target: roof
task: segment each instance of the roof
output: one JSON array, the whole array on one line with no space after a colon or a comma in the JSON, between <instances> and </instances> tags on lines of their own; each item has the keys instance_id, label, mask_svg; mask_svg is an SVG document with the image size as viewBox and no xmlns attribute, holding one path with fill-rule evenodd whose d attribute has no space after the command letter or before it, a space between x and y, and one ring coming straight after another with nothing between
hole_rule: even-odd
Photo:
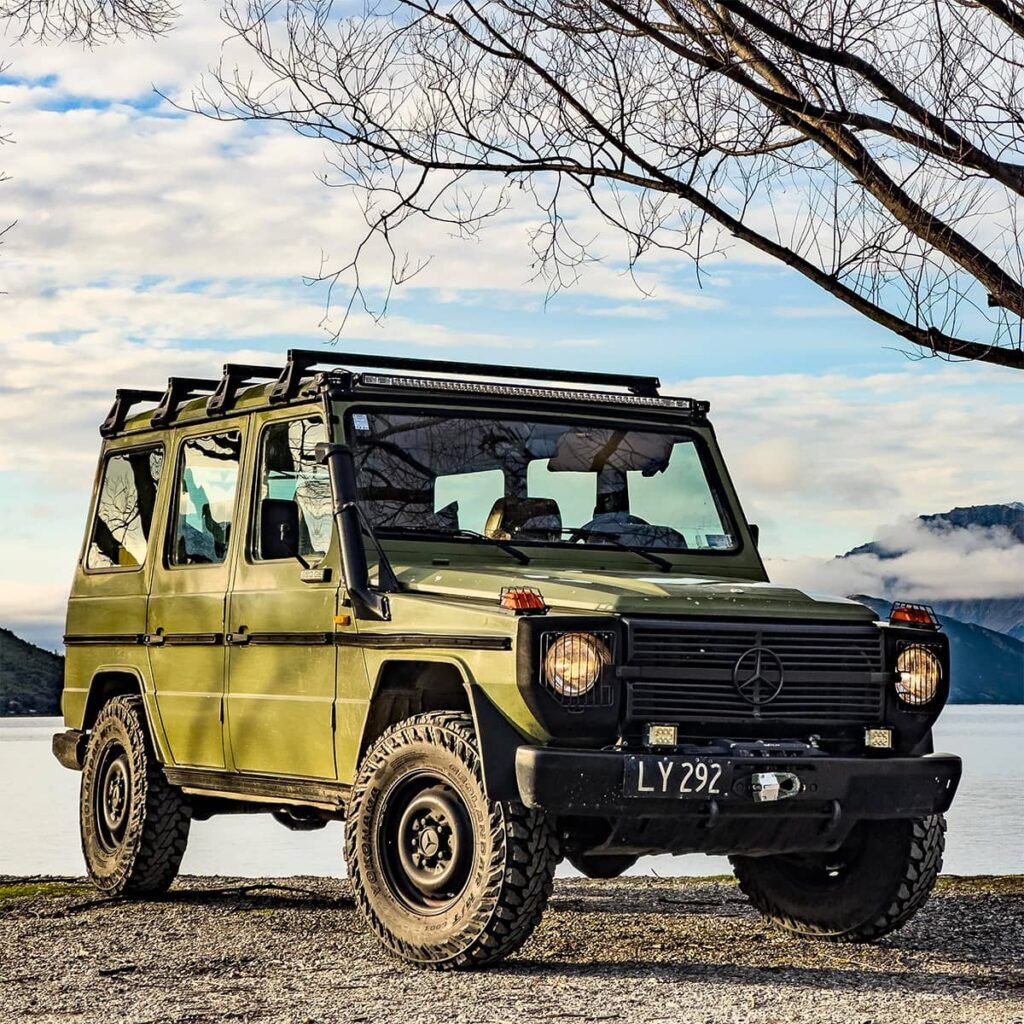
<instances>
[{"instance_id":1,"label":"roof","mask_svg":"<svg viewBox=\"0 0 1024 1024\"><path fill-rule=\"evenodd\" d=\"M101 436L113 437L130 430L168 427L180 419L194 421L214 420L240 408L282 405L308 400L321 389L354 388L386 391L396 389L449 394L487 394L504 397L565 401L580 400L600 404L658 407L704 417L709 407L707 402L661 396L658 377L573 370L564 370L292 348L283 367L230 363L224 364L220 378L170 377L165 390L117 389L112 408L100 428ZM409 371L413 376L385 373L352 373L348 367ZM131 412L138 404L155 403L153 408ZM589 385L586 389L566 385Z\"/></svg>"}]
</instances>

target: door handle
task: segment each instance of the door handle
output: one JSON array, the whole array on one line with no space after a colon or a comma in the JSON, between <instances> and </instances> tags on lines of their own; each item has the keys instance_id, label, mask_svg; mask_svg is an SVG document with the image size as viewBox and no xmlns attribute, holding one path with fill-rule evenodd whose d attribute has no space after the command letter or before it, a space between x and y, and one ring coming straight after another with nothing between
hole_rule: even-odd
<instances>
[{"instance_id":1,"label":"door handle","mask_svg":"<svg viewBox=\"0 0 1024 1024\"><path fill-rule=\"evenodd\" d=\"M249 645L250 639L246 627L240 627L239 632L229 632L225 638L227 644L233 646L240 646Z\"/></svg>"},{"instance_id":2,"label":"door handle","mask_svg":"<svg viewBox=\"0 0 1024 1024\"><path fill-rule=\"evenodd\" d=\"M162 626L156 632L144 634L143 639L143 644L151 646L159 646L165 644L165 639Z\"/></svg>"}]
</instances>

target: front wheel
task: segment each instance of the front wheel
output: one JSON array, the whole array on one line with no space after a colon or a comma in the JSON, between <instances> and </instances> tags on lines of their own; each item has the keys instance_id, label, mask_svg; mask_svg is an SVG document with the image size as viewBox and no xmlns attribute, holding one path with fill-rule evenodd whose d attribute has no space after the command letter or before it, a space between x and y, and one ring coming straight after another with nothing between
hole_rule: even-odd
<instances>
[{"instance_id":1,"label":"front wheel","mask_svg":"<svg viewBox=\"0 0 1024 1024\"><path fill-rule=\"evenodd\" d=\"M176 876L187 842L191 818L190 806L182 792L169 784L154 756L147 732L141 697L119 695L103 706L92 730L84 759L80 797L80 824L82 848L90 881L101 891L111 896L160 894L167 889Z\"/></svg>"},{"instance_id":2,"label":"front wheel","mask_svg":"<svg viewBox=\"0 0 1024 1024\"><path fill-rule=\"evenodd\" d=\"M945 820L941 814L913 820L859 822L839 850L829 853L756 857L738 856L730 857L739 886L762 916L776 926L805 937L816 937L834 941L871 942L903 926L925 903L941 869L944 844Z\"/></svg>"},{"instance_id":3,"label":"front wheel","mask_svg":"<svg viewBox=\"0 0 1024 1024\"><path fill-rule=\"evenodd\" d=\"M544 814L514 801L490 801L485 794L479 751L471 717L457 712L432 712L407 719L386 732L365 755L354 786L346 818L346 860L359 912L387 950L411 964L441 969L480 967L495 963L521 947L539 922L551 892L559 844Z\"/></svg>"}]
</instances>

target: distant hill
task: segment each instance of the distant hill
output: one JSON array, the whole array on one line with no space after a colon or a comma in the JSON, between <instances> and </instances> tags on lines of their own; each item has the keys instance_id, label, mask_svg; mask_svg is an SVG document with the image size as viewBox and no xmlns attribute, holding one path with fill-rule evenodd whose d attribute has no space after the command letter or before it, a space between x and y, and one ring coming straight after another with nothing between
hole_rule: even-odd
<instances>
[{"instance_id":1,"label":"distant hill","mask_svg":"<svg viewBox=\"0 0 1024 1024\"><path fill-rule=\"evenodd\" d=\"M29 715L54 716L60 713L59 703L63 679L63 657L44 650L21 639L7 629L0 628L0 716Z\"/></svg>"},{"instance_id":2,"label":"distant hill","mask_svg":"<svg viewBox=\"0 0 1024 1024\"><path fill-rule=\"evenodd\" d=\"M1021 595L1006 597L978 598L952 598L927 601L937 612L964 623L982 626L1024 641L1024 580L1021 580ZM973 528L988 529L999 527L1006 529L1013 538L1024 545L1024 502L1015 501L1003 504L958 507L944 513L918 516L917 521L931 531L941 533ZM882 541L874 541L854 548L840 558L847 558L859 555L872 555L882 561L896 559L907 552ZM899 597L900 579L886 580L886 591Z\"/></svg>"},{"instance_id":3,"label":"distant hill","mask_svg":"<svg viewBox=\"0 0 1024 1024\"><path fill-rule=\"evenodd\" d=\"M951 669L951 703L968 704L1024 704L1024 642L1002 633L939 614L939 620L950 641ZM868 605L882 618L887 618L891 607L891 602L857 594L854 599Z\"/></svg>"}]
</instances>

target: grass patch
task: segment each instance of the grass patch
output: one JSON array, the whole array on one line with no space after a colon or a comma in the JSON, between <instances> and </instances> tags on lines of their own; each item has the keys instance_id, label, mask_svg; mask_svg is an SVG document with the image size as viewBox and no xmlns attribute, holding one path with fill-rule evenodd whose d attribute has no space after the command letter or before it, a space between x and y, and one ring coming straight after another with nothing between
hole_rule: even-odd
<instances>
[{"instance_id":1,"label":"grass patch","mask_svg":"<svg viewBox=\"0 0 1024 1024\"><path fill-rule=\"evenodd\" d=\"M10 882L0 883L0 904L15 900L34 898L50 898L81 895L91 891L90 887L81 883L69 881L29 881L12 883Z\"/></svg>"},{"instance_id":2,"label":"grass patch","mask_svg":"<svg viewBox=\"0 0 1024 1024\"><path fill-rule=\"evenodd\" d=\"M937 879L936 891L946 892L1009 896L1024 895L1024 874L959 876L943 874Z\"/></svg>"}]
</instances>

